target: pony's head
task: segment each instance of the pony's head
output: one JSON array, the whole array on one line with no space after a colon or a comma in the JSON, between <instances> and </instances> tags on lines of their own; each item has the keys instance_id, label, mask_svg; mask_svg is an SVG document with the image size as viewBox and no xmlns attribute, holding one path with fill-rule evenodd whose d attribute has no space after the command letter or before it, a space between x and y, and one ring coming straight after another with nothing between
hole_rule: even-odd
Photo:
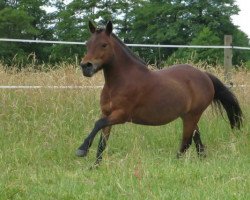
<instances>
[{"instance_id":1,"label":"pony's head","mask_svg":"<svg viewBox=\"0 0 250 200\"><path fill-rule=\"evenodd\" d=\"M111 35L113 27L112 23L113 22L109 21L106 26L105 29L97 29L90 20L89 23L89 29L91 33L91 37L90 38L87 42L86 44L87 48L87 52L86 54L83 58L80 64L84 76L90 77L98 71L109 65L112 60L114 56L114 53L111 40Z\"/></svg>"}]
</instances>

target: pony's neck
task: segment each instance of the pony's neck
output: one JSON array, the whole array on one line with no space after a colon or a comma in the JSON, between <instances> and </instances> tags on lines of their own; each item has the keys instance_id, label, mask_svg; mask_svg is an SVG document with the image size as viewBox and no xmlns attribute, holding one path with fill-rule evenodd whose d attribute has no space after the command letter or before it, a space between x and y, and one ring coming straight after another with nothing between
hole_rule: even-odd
<instances>
[{"instance_id":1,"label":"pony's neck","mask_svg":"<svg viewBox=\"0 0 250 200\"><path fill-rule=\"evenodd\" d=\"M130 73L144 73L148 71L149 71L144 62L139 58L135 55L134 56L130 50L115 36L112 37L113 42L114 56L112 60L109 64L104 67L103 72L104 70L105 83L109 85L115 84L119 82L124 82L124 79L129 80L128 76L129 76Z\"/></svg>"}]
</instances>

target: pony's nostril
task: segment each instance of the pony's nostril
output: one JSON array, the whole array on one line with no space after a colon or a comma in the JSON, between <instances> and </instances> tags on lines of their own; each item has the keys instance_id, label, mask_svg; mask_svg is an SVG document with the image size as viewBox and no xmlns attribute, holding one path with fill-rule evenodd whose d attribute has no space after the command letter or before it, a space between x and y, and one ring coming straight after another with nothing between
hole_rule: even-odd
<instances>
[{"instance_id":1,"label":"pony's nostril","mask_svg":"<svg viewBox=\"0 0 250 200\"><path fill-rule=\"evenodd\" d=\"M88 62L87 64L86 62L86 67L91 67L92 65L92 63Z\"/></svg>"},{"instance_id":2,"label":"pony's nostril","mask_svg":"<svg viewBox=\"0 0 250 200\"><path fill-rule=\"evenodd\" d=\"M82 68L91 67L92 65L92 63L88 62L86 63L80 63L80 65Z\"/></svg>"}]
</instances>

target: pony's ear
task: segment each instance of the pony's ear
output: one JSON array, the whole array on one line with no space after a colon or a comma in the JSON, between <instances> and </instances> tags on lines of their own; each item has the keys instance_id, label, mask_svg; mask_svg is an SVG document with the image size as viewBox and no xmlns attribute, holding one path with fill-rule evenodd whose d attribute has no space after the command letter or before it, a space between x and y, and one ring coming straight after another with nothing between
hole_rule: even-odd
<instances>
[{"instance_id":1,"label":"pony's ear","mask_svg":"<svg viewBox=\"0 0 250 200\"><path fill-rule=\"evenodd\" d=\"M96 28L92 22L92 21L89 20L89 29L91 33L94 33L96 30Z\"/></svg>"},{"instance_id":2,"label":"pony's ear","mask_svg":"<svg viewBox=\"0 0 250 200\"><path fill-rule=\"evenodd\" d=\"M105 30L108 36L109 35L112 33L113 27L112 23L113 22L109 21L106 26L106 30Z\"/></svg>"}]
</instances>

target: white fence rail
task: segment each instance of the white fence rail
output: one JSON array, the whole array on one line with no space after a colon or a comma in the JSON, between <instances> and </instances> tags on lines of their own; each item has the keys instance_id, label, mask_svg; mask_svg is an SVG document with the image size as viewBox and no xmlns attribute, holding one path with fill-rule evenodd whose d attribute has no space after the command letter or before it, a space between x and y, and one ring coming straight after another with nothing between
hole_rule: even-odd
<instances>
[{"instance_id":1,"label":"white fence rail","mask_svg":"<svg viewBox=\"0 0 250 200\"><path fill-rule=\"evenodd\" d=\"M29 86L25 85L11 86L5 85L7 86L0 86L0 90L3 89L11 90L28 89L32 90L43 89L71 89L76 90L93 89L101 89L104 87L100 85L96 86ZM250 86L245 84L240 84L238 85L226 85L230 88L245 88Z\"/></svg>"},{"instance_id":2,"label":"white fence rail","mask_svg":"<svg viewBox=\"0 0 250 200\"><path fill-rule=\"evenodd\" d=\"M77 89L75 90L82 89L101 89L104 87L102 86L27 86L23 85L15 86L11 86L5 85L7 86L0 86L0 89L8 89L12 90L23 89L29 89L33 90L40 89ZM239 85L226 85L230 88L233 87L233 88L237 87L246 88L244 87L249 87L249 85L241 84Z\"/></svg>"},{"instance_id":3,"label":"white fence rail","mask_svg":"<svg viewBox=\"0 0 250 200\"><path fill-rule=\"evenodd\" d=\"M226 52L228 48L229 49L234 50L232 49L245 50L250 50L250 47L246 47L223 45L220 46L216 45L172 45L152 44L126 44L127 46L134 47L163 48L193 48L214 49L224 49ZM2 85L1 87L0 85L0 89L98 89L104 87L102 86L23 86L14 86ZM76 45L86 45L86 42L82 42L62 41L58 41L38 40L20 39L0 38L0 42L8 42L29 43L34 43L55 44ZM248 87L248 85L235 85L232 87Z\"/></svg>"},{"instance_id":4,"label":"white fence rail","mask_svg":"<svg viewBox=\"0 0 250 200\"><path fill-rule=\"evenodd\" d=\"M142 47L161 48L206 48L225 49L235 49L246 50L250 50L250 47L231 46L227 46L221 45L223 46L215 45L211 45L213 46L207 45L170 45L152 44L126 44L127 46L134 47ZM38 43L53 44L57 44L76 45L84 45L87 43L85 42L81 42L63 41L55 41L41 40L37 40L19 39L14 39L4 38L0 38L0 41L5 42L9 42L28 43Z\"/></svg>"},{"instance_id":5,"label":"white fence rail","mask_svg":"<svg viewBox=\"0 0 250 200\"><path fill-rule=\"evenodd\" d=\"M0 85L0 89L96 89L103 88L103 86L32 86L22 85L14 86L6 85L2 85L1 87Z\"/></svg>"}]
</instances>

